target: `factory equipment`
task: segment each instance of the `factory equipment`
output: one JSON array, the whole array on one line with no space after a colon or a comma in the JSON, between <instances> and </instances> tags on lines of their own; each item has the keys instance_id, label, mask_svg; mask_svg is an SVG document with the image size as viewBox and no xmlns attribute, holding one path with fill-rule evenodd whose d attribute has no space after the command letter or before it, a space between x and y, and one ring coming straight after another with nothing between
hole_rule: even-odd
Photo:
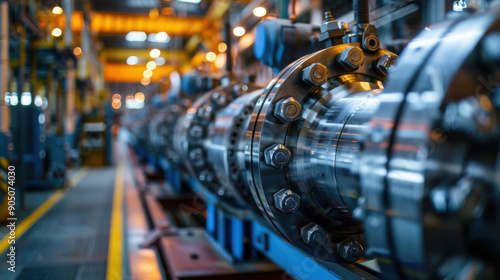
<instances>
[{"instance_id":1,"label":"factory equipment","mask_svg":"<svg viewBox=\"0 0 500 280\"><path fill-rule=\"evenodd\" d=\"M269 244L261 239L257 229L263 224L333 272L332 277L345 274L331 268L331 264L348 264L351 273L363 278L367 270L353 272L351 264L376 258L383 279L449 279L469 275L475 279L496 279L499 274L499 254L500 211L495 202L500 199L499 121L500 91L498 85L500 70L500 11L471 15L427 29L411 42L400 57L381 48L375 27L369 24L367 1L354 1L355 23L351 30L326 13L319 38L326 48L304 56L285 67L267 87L260 89L252 85L235 83L215 89L198 98L177 123L168 138L162 138L171 155L169 161L178 163L183 161L195 191L217 197L209 206L209 215L216 213L212 208L225 209L224 204L253 211L254 215L243 218L256 221L251 239L260 251L278 263L283 262L270 253Z\"/></svg>"}]
</instances>

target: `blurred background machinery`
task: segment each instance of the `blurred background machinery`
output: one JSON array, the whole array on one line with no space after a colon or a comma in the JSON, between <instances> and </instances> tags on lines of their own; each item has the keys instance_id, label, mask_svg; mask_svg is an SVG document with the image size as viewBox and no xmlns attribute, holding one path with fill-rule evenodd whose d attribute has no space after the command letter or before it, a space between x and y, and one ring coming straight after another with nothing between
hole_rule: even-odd
<instances>
[{"instance_id":1,"label":"blurred background machinery","mask_svg":"<svg viewBox=\"0 0 500 280\"><path fill-rule=\"evenodd\" d=\"M89 210L109 184L114 192L113 201L100 201L114 211L126 211L127 224L113 227L114 217L103 210L103 217L110 216L107 278L123 279L123 271L135 279L256 279L499 279L500 188L500 114L500 18L499 1L347 1L255 0L251 1L201 0L165 1L62 1L1 1L0 52L2 99L0 110L0 221L8 218L8 170L13 164L18 172L15 189L21 205L30 203L24 193L73 185L68 176L88 169L96 173L116 167L116 181L93 175L94 194L87 196ZM113 261L116 243L132 252L126 261ZM146 261L138 261L136 254L154 252ZM153 273L146 276L139 273L146 263ZM89 218L67 216L64 220L75 221ZM125 180L126 195L117 191ZM137 234L142 225L144 220L146 234ZM109 269L114 262L121 273Z\"/></svg>"}]
</instances>

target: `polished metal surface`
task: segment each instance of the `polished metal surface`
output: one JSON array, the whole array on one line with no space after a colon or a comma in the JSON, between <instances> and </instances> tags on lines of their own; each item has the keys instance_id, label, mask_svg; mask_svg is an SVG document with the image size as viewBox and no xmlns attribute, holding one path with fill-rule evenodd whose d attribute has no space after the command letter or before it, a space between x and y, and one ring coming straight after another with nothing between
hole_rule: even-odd
<instances>
[{"instance_id":1,"label":"polished metal surface","mask_svg":"<svg viewBox=\"0 0 500 280\"><path fill-rule=\"evenodd\" d=\"M370 46L369 42L338 44L300 58L282 70L266 88L240 83L214 89L196 100L183 116L179 112L176 123L166 122L168 110L161 111L154 123L158 134L153 142L170 147L170 160L180 161L203 188L197 191L212 193L223 203L260 213L269 226L292 244L320 260L330 262L357 262L377 257L384 279L454 279L466 274L472 279L498 279L500 263L500 209L497 205L500 198L500 91L498 85L500 74L498 44L500 36L500 12L494 11L487 14L465 17L427 29L412 41L400 57L381 48ZM377 36L371 25L366 24L362 37Z\"/></svg>"}]
</instances>

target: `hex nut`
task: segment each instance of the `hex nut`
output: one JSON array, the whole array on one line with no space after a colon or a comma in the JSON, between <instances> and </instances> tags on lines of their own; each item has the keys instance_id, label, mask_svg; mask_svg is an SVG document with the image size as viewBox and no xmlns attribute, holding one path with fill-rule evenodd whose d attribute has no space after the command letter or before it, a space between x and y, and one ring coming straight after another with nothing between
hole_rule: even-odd
<instances>
[{"instance_id":1,"label":"hex nut","mask_svg":"<svg viewBox=\"0 0 500 280\"><path fill-rule=\"evenodd\" d=\"M314 63L302 70L302 80L312 86L317 86L322 84L326 82L328 77L328 69L323 64L319 63Z\"/></svg>"},{"instance_id":2,"label":"hex nut","mask_svg":"<svg viewBox=\"0 0 500 280\"><path fill-rule=\"evenodd\" d=\"M328 235L325 230L318 225L313 223L309 223L300 229L301 233L301 237L304 242L309 245L314 247L317 246L325 245L328 239Z\"/></svg>"},{"instance_id":3,"label":"hex nut","mask_svg":"<svg viewBox=\"0 0 500 280\"><path fill-rule=\"evenodd\" d=\"M365 56L362 50L358 47L350 47L341 52L337 57L337 61L339 65L343 67L346 71L354 71L358 69L363 63L365 59Z\"/></svg>"},{"instance_id":4,"label":"hex nut","mask_svg":"<svg viewBox=\"0 0 500 280\"><path fill-rule=\"evenodd\" d=\"M376 71L381 75L385 77L387 74L388 70L392 68L394 64L398 57L398 56L394 54L390 54L386 53L377 59L376 63L374 64L375 68Z\"/></svg>"},{"instance_id":5,"label":"hex nut","mask_svg":"<svg viewBox=\"0 0 500 280\"><path fill-rule=\"evenodd\" d=\"M287 214L291 214L296 212L299 208L300 204L300 196L294 192L288 189L282 189L273 195L274 199L275 207L282 212Z\"/></svg>"},{"instance_id":6,"label":"hex nut","mask_svg":"<svg viewBox=\"0 0 500 280\"><path fill-rule=\"evenodd\" d=\"M212 94L212 101L218 106L224 106L226 104L227 100L227 98L225 94L218 92L216 92Z\"/></svg>"},{"instance_id":7,"label":"hex nut","mask_svg":"<svg viewBox=\"0 0 500 280\"><path fill-rule=\"evenodd\" d=\"M189 152L189 158L192 163L197 166L202 165L204 161L203 154L203 152L201 148L196 148Z\"/></svg>"},{"instance_id":8,"label":"hex nut","mask_svg":"<svg viewBox=\"0 0 500 280\"><path fill-rule=\"evenodd\" d=\"M290 98L283 99L276 103L274 111L274 115L283 122L285 123L293 121L299 118L301 113L301 104L296 100L292 97L288 97Z\"/></svg>"},{"instance_id":9,"label":"hex nut","mask_svg":"<svg viewBox=\"0 0 500 280\"><path fill-rule=\"evenodd\" d=\"M337 244L337 253L338 253L340 257L349 262L354 262L358 260L363 257L364 253L364 249L360 243L356 241L352 240L348 238Z\"/></svg>"},{"instance_id":10,"label":"hex nut","mask_svg":"<svg viewBox=\"0 0 500 280\"><path fill-rule=\"evenodd\" d=\"M191 127L189 131L189 135L194 138L201 138L203 135L203 127L199 126L200 125L196 125L192 127Z\"/></svg>"},{"instance_id":11,"label":"hex nut","mask_svg":"<svg viewBox=\"0 0 500 280\"><path fill-rule=\"evenodd\" d=\"M291 156L291 152L288 148L281 144L275 144L265 149L264 154L266 164L267 164L276 168L281 168L287 165L290 160Z\"/></svg>"},{"instance_id":12,"label":"hex nut","mask_svg":"<svg viewBox=\"0 0 500 280\"><path fill-rule=\"evenodd\" d=\"M205 106L197 109L196 113L198 117L204 120L209 120L212 118L213 114L213 110L211 106Z\"/></svg>"}]
</instances>

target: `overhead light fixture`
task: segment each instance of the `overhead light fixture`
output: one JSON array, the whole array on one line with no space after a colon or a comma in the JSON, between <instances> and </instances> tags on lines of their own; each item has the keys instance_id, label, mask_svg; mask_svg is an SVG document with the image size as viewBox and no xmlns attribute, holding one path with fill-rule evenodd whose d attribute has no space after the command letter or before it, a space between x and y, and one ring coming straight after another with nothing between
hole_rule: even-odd
<instances>
[{"instance_id":1,"label":"overhead light fixture","mask_svg":"<svg viewBox=\"0 0 500 280\"><path fill-rule=\"evenodd\" d=\"M139 58L136 56L129 56L126 61L127 64L130 65L135 65L139 62Z\"/></svg>"},{"instance_id":2,"label":"overhead light fixture","mask_svg":"<svg viewBox=\"0 0 500 280\"><path fill-rule=\"evenodd\" d=\"M198 4L202 1L200 0L178 0L178 2L181 2L194 4Z\"/></svg>"},{"instance_id":3,"label":"overhead light fixture","mask_svg":"<svg viewBox=\"0 0 500 280\"><path fill-rule=\"evenodd\" d=\"M156 19L159 15L159 10L156 8L154 8L150 10L149 13L149 17L152 19Z\"/></svg>"},{"instance_id":4,"label":"overhead light fixture","mask_svg":"<svg viewBox=\"0 0 500 280\"><path fill-rule=\"evenodd\" d=\"M153 58L155 58L159 57L161 53L159 49L152 49L150 52L150 56Z\"/></svg>"},{"instance_id":5,"label":"overhead light fixture","mask_svg":"<svg viewBox=\"0 0 500 280\"><path fill-rule=\"evenodd\" d=\"M62 14L63 13L63 9L59 6L55 6L52 10L52 13L58 15Z\"/></svg>"},{"instance_id":6,"label":"overhead light fixture","mask_svg":"<svg viewBox=\"0 0 500 280\"><path fill-rule=\"evenodd\" d=\"M40 95L36 95L34 101L35 106L40 107L42 106L43 102L42 97Z\"/></svg>"},{"instance_id":7,"label":"overhead light fixture","mask_svg":"<svg viewBox=\"0 0 500 280\"><path fill-rule=\"evenodd\" d=\"M21 95L21 105L26 106L27 106L31 105L32 99L32 97L31 92L23 92Z\"/></svg>"},{"instance_id":8,"label":"overhead light fixture","mask_svg":"<svg viewBox=\"0 0 500 280\"><path fill-rule=\"evenodd\" d=\"M257 7L253 10L253 14L257 17L262 17L266 15L267 14L267 10L263 7Z\"/></svg>"},{"instance_id":9,"label":"overhead light fixture","mask_svg":"<svg viewBox=\"0 0 500 280\"><path fill-rule=\"evenodd\" d=\"M143 72L143 77L148 79L152 77L152 73L153 74L151 70L148 69Z\"/></svg>"},{"instance_id":10,"label":"overhead light fixture","mask_svg":"<svg viewBox=\"0 0 500 280\"><path fill-rule=\"evenodd\" d=\"M233 34L238 37L240 37L244 35L246 31L245 32L245 28L241 26L238 26L233 29Z\"/></svg>"},{"instance_id":11,"label":"overhead light fixture","mask_svg":"<svg viewBox=\"0 0 500 280\"><path fill-rule=\"evenodd\" d=\"M16 92L12 92L11 94L10 101L10 105L13 106L17 106L19 102L18 96Z\"/></svg>"},{"instance_id":12,"label":"overhead light fixture","mask_svg":"<svg viewBox=\"0 0 500 280\"><path fill-rule=\"evenodd\" d=\"M145 32L137 31L132 31L128 33L127 32L126 38L125 36L126 41L146 41L147 37L147 35Z\"/></svg>"},{"instance_id":13,"label":"overhead light fixture","mask_svg":"<svg viewBox=\"0 0 500 280\"><path fill-rule=\"evenodd\" d=\"M74 48L73 52L76 57L79 57L83 53L81 48L79 47L75 47L77 48Z\"/></svg>"},{"instance_id":14,"label":"overhead light fixture","mask_svg":"<svg viewBox=\"0 0 500 280\"><path fill-rule=\"evenodd\" d=\"M141 84L144 86L146 86L150 84L150 79L148 78L144 78L144 76L141 80Z\"/></svg>"},{"instance_id":15,"label":"overhead light fixture","mask_svg":"<svg viewBox=\"0 0 500 280\"><path fill-rule=\"evenodd\" d=\"M225 52L227 49L227 45L224 43L222 42L218 44L218 51L221 53Z\"/></svg>"},{"instance_id":16,"label":"overhead light fixture","mask_svg":"<svg viewBox=\"0 0 500 280\"><path fill-rule=\"evenodd\" d=\"M157 66L155 62L154 61L150 61L146 64L146 68L150 70L154 70L156 67Z\"/></svg>"},{"instance_id":17,"label":"overhead light fixture","mask_svg":"<svg viewBox=\"0 0 500 280\"><path fill-rule=\"evenodd\" d=\"M144 93L140 92L137 92L135 95L135 101L138 103L144 103L145 99L145 97Z\"/></svg>"},{"instance_id":18,"label":"overhead light fixture","mask_svg":"<svg viewBox=\"0 0 500 280\"><path fill-rule=\"evenodd\" d=\"M216 54L213 52L208 52L205 57L206 60L210 62L211 62L215 61L216 57Z\"/></svg>"},{"instance_id":19,"label":"overhead light fixture","mask_svg":"<svg viewBox=\"0 0 500 280\"><path fill-rule=\"evenodd\" d=\"M122 105L120 100L115 99L117 102L113 102L115 101L113 99L112 105L111 103L113 109L117 109L116 110L121 108L121 104Z\"/></svg>"},{"instance_id":20,"label":"overhead light fixture","mask_svg":"<svg viewBox=\"0 0 500 280\"><path fill-rule=\"evenodd\" d=\"M158 34L152 33L148 35L148 41L153 42L164 42L162 43L168 42L170 41L170 37L164 32L159 32Z\"/></svg>"},{"instance_id":21,"label":"overhead light fixture","mask_svg":"<svg viewBox=\"0 0 500 280\"><path fill-rule=\"evenodd\" d=\"M161 66L165 64L166 60L165 62L165 58L161 57L159 57L155 59L155 61L157 66Z\"/></svg>"},{"instance_id":22,"label":"overhead light fixture","mask_svg":"<svg viewBox=\"0 0 500 280\"><path fill-rule=\"evenodd\" d=\"M54 28L51 33L52 36L56 37L60 37L62 34L62 30L59 28Z\"/></svg>"},{"instance_id":23,"label":"overhead light fixture","mask_svg":"<svg viewBox=\"0 0 500 280\"><path fill-rule=\"evenodd\" d=\"M10 106L11 99L11 95L10 92L6 92L4 97L4 101L7 106Z\"/></svg>"}]
</instances>

